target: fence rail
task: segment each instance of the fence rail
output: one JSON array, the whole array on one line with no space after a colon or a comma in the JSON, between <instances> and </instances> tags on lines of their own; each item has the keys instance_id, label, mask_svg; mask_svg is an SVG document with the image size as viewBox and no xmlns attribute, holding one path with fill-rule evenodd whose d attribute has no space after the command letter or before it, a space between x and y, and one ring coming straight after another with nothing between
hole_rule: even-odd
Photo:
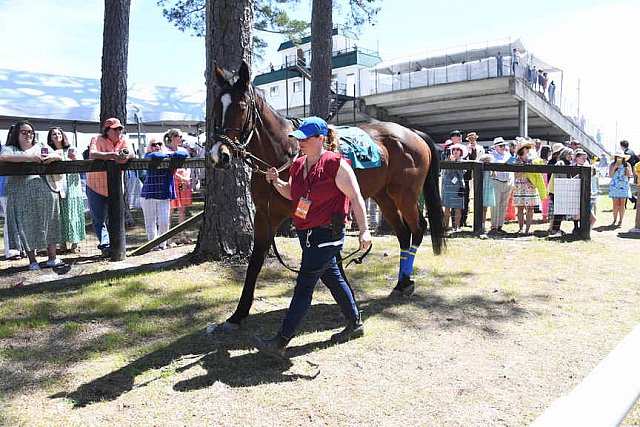
<instances>
[{"instance_id":1,"label":"fence rail","mask_svg":"<svg viewBox=\"0 0 640 427\"><path fill-rule=\"evenodd\" d=\"M111 245L111 261L120 261L126 258L125 217L125 209L126 203L123 190L122 172L126 170L175 169L183 167L204 168L207 163L207 159L136 159L121 165L112 161L98 160L62 161L49 164L0 162L0 175L43 175L94 172L106 172L109 191L109 215L111 219L109 230ZM475 235L480 235L482 231L483 187L484 171L528 172L543 173L561 173L579 177L581 181L579 238L590 240L589 213L591 169L587 167L577 166L531 165L515 165L487 163L473 161L455 162L444 161L440 163L441 169L472 170L474 185L474 212L473 230Z\"/></svg>"}]
</instances>

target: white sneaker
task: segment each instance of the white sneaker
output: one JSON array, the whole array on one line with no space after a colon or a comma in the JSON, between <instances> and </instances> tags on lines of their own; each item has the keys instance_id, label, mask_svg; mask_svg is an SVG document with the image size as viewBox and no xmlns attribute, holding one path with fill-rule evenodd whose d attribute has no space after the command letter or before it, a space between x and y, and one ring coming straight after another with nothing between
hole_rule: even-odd
<instances>
[{"instance_id":1,"label":"white sneaker","mask_svg":"<svg viewBox=\"0 0 640 427\"><path fill-rule=\"evenodd\" d=\"M55 259L49 260L46 262L46 266L50 268L60 267L65 265L65 263L61 260L57 258L53 258Z\"/></svg>"},{"instance_id":2,"label":"white sneaker","mask_svg":"<svg viewBox=\"0 0 640 427\"><path fill-rule=\"evenodd\" d=\"M640 228L635 227L631 229L627 232L632 233L640 233Z\"/></svg>"}]
</instances>

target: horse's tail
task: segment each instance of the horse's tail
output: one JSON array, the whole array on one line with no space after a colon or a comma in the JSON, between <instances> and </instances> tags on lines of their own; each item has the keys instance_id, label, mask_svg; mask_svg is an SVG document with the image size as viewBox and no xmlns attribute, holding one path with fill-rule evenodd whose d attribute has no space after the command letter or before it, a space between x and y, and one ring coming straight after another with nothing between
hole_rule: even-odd
<instances>
[{"instance_id":1,"label":"horse's tail","mask_svg":"<svg viewBox=\"0 0 640 427\"><path fill-rule=\"evenodd\" d=\"M446 248L445 229L440 191L439 186L439 157L437 152L435 143L429 135L419 130L413 129L429 146L431 153L431 160L428 172L423 187L423 193L427 209L433 252L437 255L441 254L442 250Z\"/></svg>"}]
</instances>

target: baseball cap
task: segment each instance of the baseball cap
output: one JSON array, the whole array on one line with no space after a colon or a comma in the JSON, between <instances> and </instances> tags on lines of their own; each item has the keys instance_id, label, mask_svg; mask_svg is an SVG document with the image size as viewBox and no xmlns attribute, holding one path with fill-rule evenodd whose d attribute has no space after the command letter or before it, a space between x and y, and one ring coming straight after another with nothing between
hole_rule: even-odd
<instances>
[{"instance_id":1,"label":"baseball cap","mask_svg":"<svg viewBox=\"0 0 640 427\"><path fill-rule=\"evenodd\" d=\"M118 118L110 118L105 121L104 126L105 128L109 128L113 129L118 128L124 128L124 127Z\"/></svg>"},{"instance_id":2,"label":"baseball cap","mask_svg":"<svg viewBox=\"0 0 640 427\"><path fill-rule=\"evenodd\" d=\"M298 129L288 135L300 139L306 139L311 137L315 135L322 135L326 136L328 133L328 126L326 122L322 119L318 117L309 117L302 122Z\"/></svg>"}]
</instances>

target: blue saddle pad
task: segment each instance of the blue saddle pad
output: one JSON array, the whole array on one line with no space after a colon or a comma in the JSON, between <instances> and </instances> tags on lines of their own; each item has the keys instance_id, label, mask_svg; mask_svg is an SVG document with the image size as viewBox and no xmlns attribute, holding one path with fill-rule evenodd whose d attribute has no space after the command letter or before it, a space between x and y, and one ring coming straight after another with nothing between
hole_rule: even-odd
<instances>
[{"instance_id":1,"label":"blue saddle pad","mask_svg":"<svg viewBox=\"0 0 640 427\"><path fill-rule=\"evenodd\" d=\"M357 169L365 169L379 167L381 163L378 147L368 134L358 127L341 126L336 128L339 138L339 151L345 158L350 160L352 168Z\"/></svg>"}]
</instances>

